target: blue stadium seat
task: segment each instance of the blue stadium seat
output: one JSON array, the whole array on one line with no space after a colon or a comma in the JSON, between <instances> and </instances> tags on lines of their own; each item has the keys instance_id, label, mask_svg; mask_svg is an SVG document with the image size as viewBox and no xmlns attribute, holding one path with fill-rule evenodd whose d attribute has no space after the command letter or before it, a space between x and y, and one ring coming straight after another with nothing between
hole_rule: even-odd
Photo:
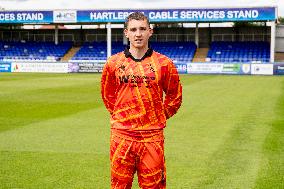
<instances>
[{"instance_id":1,"label":"blue stadium seat","mask_svg":"<svg viewBox=\"0 0 284 189\"><path fill-rule=\"evenodd\" d=\"M270 56L270 47L269 42L257 41L235 42L217 41L219 42L212 42L209 51L207 55L207 59L208 59L212 62L216 62L216 60L219 62L244 62L248 63L255 62L255 61L264 63L269 62Z\"/></svg>"},{"instance_id":2,"label":"blue stadium seat","mask_svg":"<svg viewBox=\"0 0 284 189\"><path fill-rule=\"evenodd\" d=\"M41 60L54 62L60 60L67 52L72 46L72 42L63 42L56 45L54 42L26 42L24 41L18 42L0 41L0 60L4 60L11 61L9 60L17 61L21 61L25 60L30 61L36 61Z\"/></svg>"},{"instance_id":3,"label":"blue stadium seat","mask_svg":"<svg viewBox=\"0 0 284 189\"><path fill-rule=\"evenodd\" d=\"M196 46L194 42L151 42L150 45L154 50L166 55L171 58L175 62L191 62L194 56L194 54L196 50ZM93 61L94 60L106 60L107 58L107 43L105 42L85 42L78 52L75 55L71 60L71 61L78 60L88 60L88 57L91 57ZM115 54L124 50L127 47L121 42L112 42L112 54Z\"/></svg>"}]
</instances>

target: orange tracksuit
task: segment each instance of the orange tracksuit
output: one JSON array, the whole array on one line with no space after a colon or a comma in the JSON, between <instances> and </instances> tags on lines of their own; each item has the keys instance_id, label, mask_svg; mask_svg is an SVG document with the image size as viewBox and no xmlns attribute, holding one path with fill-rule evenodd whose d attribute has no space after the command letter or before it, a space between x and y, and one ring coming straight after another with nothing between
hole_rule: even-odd
<instances>
[{"instance_id":1,"label":"orange tracksuit","mask_svg":"<svg viewBox=\"0 0 284 189\"><path fill-rule=\"evenodd\" d=\"M128 49L110 57L107 62L102 73L101 88L102 98L106 107L111 115L111 150L110 148L112 188L131 188L134 172L138 171L138 179L140 187L145 188L165 188L166 174L165 176L164 153L164 140L163 129L166 125L166 120L175 114L181 105L182 99L182 88L176 68L171 60L165 56L149 49L141 59L135 59L130 53ZM162 96L165 92L165 97Z\"/></svg>"}]
</instances>

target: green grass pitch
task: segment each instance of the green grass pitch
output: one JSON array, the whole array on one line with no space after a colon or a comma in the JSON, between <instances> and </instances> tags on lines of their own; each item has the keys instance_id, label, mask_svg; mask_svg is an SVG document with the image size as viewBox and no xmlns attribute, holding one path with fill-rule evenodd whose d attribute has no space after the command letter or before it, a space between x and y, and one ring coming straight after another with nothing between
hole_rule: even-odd
<instances>
[{"instance_id":1,"label":"green grass pitch","mask_svg":"<svg viewBox=\"0 0 284 189\"><path fill-rule=\"evenodd\" d=\"M167 171L167 185L169 189L222 189L284 189L284 77L270 76L236 76L214 75L182 75L183 93L183 104L177 115L169 120L165 132L166 140L165 144ZM109 137L110 133L109 116L101 100L100 93L100 74L62 74L0 73L0 188L35 189L110 189L109 145ZM136 177L132 188L138 188Z\"/></svg>"}]
</instances>

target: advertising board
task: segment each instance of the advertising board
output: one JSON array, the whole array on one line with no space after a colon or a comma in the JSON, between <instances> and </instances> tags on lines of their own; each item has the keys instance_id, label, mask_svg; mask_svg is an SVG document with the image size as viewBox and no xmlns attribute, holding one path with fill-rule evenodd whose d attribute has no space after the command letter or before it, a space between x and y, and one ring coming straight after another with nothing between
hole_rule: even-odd
<instances>
[{"instance_id":1,"label":"advertising board","mask_svg":"<svg viewBox=\"0 0 284 189\"><path fill-rule=\"evenodd\" d=\"M0 63L0 72L11 72L11 63Z\"/></svg>"},{"instance_id":2,"label":"advertising board","mask_svg":"<svg viewBox=\"0 0 284 189\"><path fill-rule=\"evenodd\" d=\"M14 72L38 72L55 73L68 73L68 63L12 63L11 71Z\"/></svg>"}]
</instances>

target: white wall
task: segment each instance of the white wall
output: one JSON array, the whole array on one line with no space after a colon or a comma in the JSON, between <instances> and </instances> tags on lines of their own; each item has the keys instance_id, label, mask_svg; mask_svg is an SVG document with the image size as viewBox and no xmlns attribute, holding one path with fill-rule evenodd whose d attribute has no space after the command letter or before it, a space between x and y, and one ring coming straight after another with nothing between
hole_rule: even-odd
<instances>
[{"instance_id":1,"label":"white wall","mask_svg":"<svg viewBox=\"0 0 284 189\"><path fill-rule=\"evenodd\" d=\"M276 34L275 47L275 51L278 52L284 52L284 25L280 25L276 26Z\"/></svg>"}]
</instances>

